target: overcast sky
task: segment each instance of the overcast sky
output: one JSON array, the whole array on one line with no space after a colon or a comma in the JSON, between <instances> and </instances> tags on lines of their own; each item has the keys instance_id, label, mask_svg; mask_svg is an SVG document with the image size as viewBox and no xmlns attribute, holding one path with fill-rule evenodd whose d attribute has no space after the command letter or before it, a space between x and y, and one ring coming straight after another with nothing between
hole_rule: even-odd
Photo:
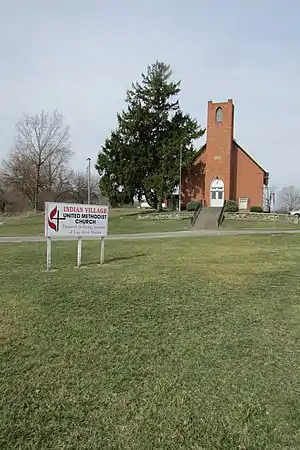
<instances>
[{"instance_id":1,"label":"overcast sky","mask_svg":"<svg viewBox=\"0 0 300 450\"><path fill-rule=\"evenodd\" d=\"M300 126L300 26L300 0L204 0L53 0L49 2L41 0L0 0L0 157L4 157L13 143L15 122L25 113L35 114L43 109L50 111L56 108L63 113L71 129L72 144L75 155L73 163L77 169L83 168L89 155L95 163L99 147L116 123L116 114L124 105L126 90L147 68L147 64L160 60L172 65L175 78L182 80L181 104L184 110L191 113L205 127L208 100L221 101L233 98L236 107L235 124L235 136L239 143L271 173L272 181L277 187L287 184L299 184L300 148L298 133Z\"/></svg>"}]
</instances>

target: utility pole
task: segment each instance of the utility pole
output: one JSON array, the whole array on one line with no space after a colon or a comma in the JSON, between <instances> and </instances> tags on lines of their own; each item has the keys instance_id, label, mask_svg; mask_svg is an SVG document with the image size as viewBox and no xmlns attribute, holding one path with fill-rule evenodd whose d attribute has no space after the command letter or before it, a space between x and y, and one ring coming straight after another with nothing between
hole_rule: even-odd
<instances>
[{"instance_id":1,"label":"utility pole","mask_svg":"<svg viewBox=\"0 0 300 450\"><path fill-rule=\"evenodd\" d=\"M35 176L36 176L35 183L34 201L34 212L36 215L38 207L38 202L39 184L39 166L37 166Z\"/></svg>"},{"instance_id":2,"label":"utility pole","mask_svg":"<svg viewBox=\"0 0 300 450\"><path fill-rule=\"evenodd\" d=\"M180 145L180 152L179 169L179 205L178 210L180 214L181 211L181 194L182 176L182 145Z\"/></svg>"},{"instance_id":3,"label":"utility pole","mask_svg":"<svg viewBox=\"0 0 300 450\"><path fill-rule=\"evenodd\" d=\"M87 182L87 183L88 196L87 201L89 205L91 201L90 182L90 174L91 176L90 172L91 158L87 158L88 163L88 167Z\"/></svg>"}]
</instances>

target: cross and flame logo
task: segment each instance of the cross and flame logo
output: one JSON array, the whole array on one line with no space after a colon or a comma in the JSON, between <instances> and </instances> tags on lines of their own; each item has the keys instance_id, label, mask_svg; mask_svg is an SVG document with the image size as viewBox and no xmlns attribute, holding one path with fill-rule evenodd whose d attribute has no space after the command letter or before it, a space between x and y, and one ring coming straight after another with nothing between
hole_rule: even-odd
<instances>
[{"instance_id":1,"label":"cross and flame logo","mask_svg":"<svg viewBox=\"0 0 300 450\"><path fill-rule=\"evenodd\" d=\"M60 216L59 213L57 206L55 206L51 212L50 212L48 220L48 225L53 231L58 232L59 230L59 225L61 220L65 220L65 217Z\"/></svg>"}]
</instances>

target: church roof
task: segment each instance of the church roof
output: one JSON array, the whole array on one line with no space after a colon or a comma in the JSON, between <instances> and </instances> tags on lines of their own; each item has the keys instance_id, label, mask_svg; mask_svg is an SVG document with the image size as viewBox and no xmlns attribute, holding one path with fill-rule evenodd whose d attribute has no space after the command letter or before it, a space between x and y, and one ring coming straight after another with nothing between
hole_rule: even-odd
<instances>
[{"instance_id":1,"label":"church roof","mask_svg":"<svg viewBox=\"0 0 300 450\"><path fill-rule=\"evenodd\" d=\"M233 142L238 148L240 150L264 173L268 178L269 174L253 157L243 148L239 145L235 139L233 139ZM194 159L195 159L200 155L201 155L206 148L206 142L195 154Z\"/></svg>"},{"instance_id":2,"label":"church roof","mask_svg":"<svg viewBox=\"0 0 300 450\"><path fill-rule=\"evenodd\" d=\"M254 164L263 171L265 175L269 175L269 174L254 158L243 148L239 145L235 139L233 139L233 143L250 159L251 159Z\"/></svg>"}]
</instances>

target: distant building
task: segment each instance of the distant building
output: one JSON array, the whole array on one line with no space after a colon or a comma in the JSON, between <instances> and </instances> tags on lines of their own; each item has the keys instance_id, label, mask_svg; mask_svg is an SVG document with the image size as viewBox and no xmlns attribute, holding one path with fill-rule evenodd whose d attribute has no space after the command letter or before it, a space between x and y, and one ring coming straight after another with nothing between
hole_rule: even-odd
<instances>
[{"instance_id":1,"label":"distant building","mask_svg":"<svg viewBox=\"0 0 300 450\"><path fill-rule=\"evenodd\" d=\"M191 201L202 201L206 206L217 207L223 206L224 200L234 200L238 205L240 210L249 210L251 206L263 206L263 192L268 183L269 174L234 140L234 104L230 98L227 102L218 103L208 102L207 137L207 142L196 155L190 173L183 173L182 178L181 201L184 206Z\"/></svg>"}]
</instances>

